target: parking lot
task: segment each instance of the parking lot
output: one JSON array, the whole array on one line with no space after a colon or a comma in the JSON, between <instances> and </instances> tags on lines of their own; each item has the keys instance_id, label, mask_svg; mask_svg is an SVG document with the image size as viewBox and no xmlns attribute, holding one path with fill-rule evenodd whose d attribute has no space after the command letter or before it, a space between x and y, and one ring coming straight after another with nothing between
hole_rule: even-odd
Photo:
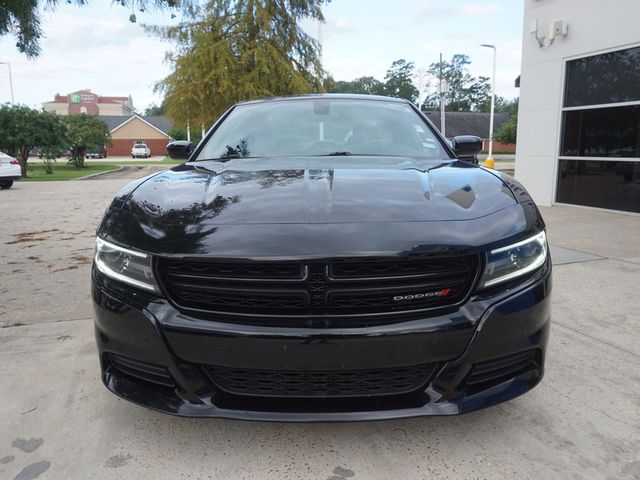
<instances>
[{"instance_id":1,"label":"parking lot","mask_svg":"<svg viewBox=\"0 0 640 480\"><path fill-rule=\"evenodd\" d=\"M200 479L417 479L427 478L640 479L640 217L567 207L543 208L554 260L553 322L545 380L529 394L497 407L457 417L434 417L380 422L321 424L290 424L178 418L150 411L118 399L102 386L94 343L89 284L89 273L96 225L114 193L131 178L146 174L147 170L130 170L127 174L107 175L92 181L16 183L13 189L0 192L0 336L0 479L94 479L111 478Z\"/></svg>"}]
</instances>

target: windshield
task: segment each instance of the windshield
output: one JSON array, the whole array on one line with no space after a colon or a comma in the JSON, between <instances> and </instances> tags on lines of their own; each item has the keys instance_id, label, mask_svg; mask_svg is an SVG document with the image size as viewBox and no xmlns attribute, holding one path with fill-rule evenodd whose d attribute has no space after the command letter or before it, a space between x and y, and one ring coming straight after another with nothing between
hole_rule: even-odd
<instances>
[{"instance_id":1,"label":"windshield","mask_svg":"<svg viewBox=\"0 0 640 480\"><path fill-rule=\"evenodd\" d=\"M266 102L237 106L217 129L198 155L197 160L251 157L269 157L303 155L397 155L437 159L449 157L422 118L407 104L394 102L367 100L319 98Z\"/></svg>"}]
</instances>

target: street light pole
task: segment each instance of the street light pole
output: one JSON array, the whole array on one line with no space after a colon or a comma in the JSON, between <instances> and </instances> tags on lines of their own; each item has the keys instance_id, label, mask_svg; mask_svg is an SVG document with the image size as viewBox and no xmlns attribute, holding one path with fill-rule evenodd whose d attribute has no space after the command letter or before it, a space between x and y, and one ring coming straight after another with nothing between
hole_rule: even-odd
<instances>
[{"instance_id":1,"label":"street light pole","mask_svg":"<svg viewBox=\"0 0 640 480\"><path fill-rule=\"evenodd\" d=\"M442 63L443 65L442 57L442 53L440 53L439 72L439 86L440 108L440 114L441 134L446 137L445 132L446 127L445 96L446 87L443 78L443 72Z\"/></svg>"},{"instance_id":2,"label":"street light pole","mask_svg":"<svg viewBox=\"0 0 640 480\"><path fill-rule=\"evenodd\" d=\"M494 168L493 149L493 135L494 123L495 101L496 61L496 56L497 50L494 45L486 44L482 44L481 47L490 48L493 50L493 70L492 77L491 96L490 117L489 146L488 157L485 161L485 166L489 168Z\"/></svg>"},{"instance_id":3,"label":"street light pole","mask_svg":"<svg viewBox=\"0 0 640 480\"><path fill-rule=\"evenodd\" d=\"M8 68L9 74L9 79L11 98L11 103L13 104L15 103L14 98L14 94L12 78L11 64L8 62L0 62L0 64L6 64Z\"/></svg>"}]
</instances>

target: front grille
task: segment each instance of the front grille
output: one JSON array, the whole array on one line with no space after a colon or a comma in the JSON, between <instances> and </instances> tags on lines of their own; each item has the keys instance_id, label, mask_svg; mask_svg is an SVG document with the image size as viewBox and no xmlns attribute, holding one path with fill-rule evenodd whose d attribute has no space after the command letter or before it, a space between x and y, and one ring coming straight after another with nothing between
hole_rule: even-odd
<instances>
[{"instance_id":1,"label":"front grille","mask_svg":"<svg viewBox=\"0 0 640 480\"><path fill-rule=\"evenodd\" d=\"M475 254L463 256L343 259L326 262L232 262L204 259L158 258L157 271L166 294L179 309L194 312L231 315L247 317L316 318L377 316L393 313L421 312L454 306L462 302L470 292L478 271L478 258Z\"/></svg>"},{"instance_id":2,"label":"front grille","mask_svg":"<svg viewBox=\"0 0 640 480\"><path fill-rule=\"evenodd\" d=\"M433 365L378 369L322 371L260 370L208 366L204 368L211 379L220 390L236 395L270 397L352 397L398 395L414 392L425 385L434 369Z\"/></svg>"}]
</instances>

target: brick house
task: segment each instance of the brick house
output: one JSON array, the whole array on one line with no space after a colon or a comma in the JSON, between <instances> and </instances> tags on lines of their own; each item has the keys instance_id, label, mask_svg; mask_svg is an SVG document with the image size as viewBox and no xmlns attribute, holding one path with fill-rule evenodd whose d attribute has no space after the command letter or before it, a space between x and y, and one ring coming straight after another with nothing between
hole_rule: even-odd
<instances>
[{"instance_id":1,"label":"brick house","mask_svg":"<svg viewBox=\"0 0 640 480\"><path fill-rule=\"evenodd\" d=\"M477 136L483 139L483 151L488 151L490 113L474 112L445 112L445 125L446 137L451 138L458 135L472 135ZM494 132L497 132L503 124L509 121L510 117L507 113L495 113L494 120ZM503 144L494 139L493 151L515 152L516 144ZM426 112L427 116L434 124L438 129L440 126L440 112Z\"/></svg>"},{"instance_id":2,"label":"brick house","mask_svg":"<svg viewBox=\"0 0 640 480\"><path fill-rule=\"evenodd\" d=\"M132 115L127 117L119 116L98 116L97 118L106 123L112 138L112 145L107 147L107 156L130 156L132 147L136 143L144 143L150 148L152 156L166 156L166 146L172 139L169 134L171 123L166 117L158 116L146 116Z\"/></svg>"}]
</instances>

